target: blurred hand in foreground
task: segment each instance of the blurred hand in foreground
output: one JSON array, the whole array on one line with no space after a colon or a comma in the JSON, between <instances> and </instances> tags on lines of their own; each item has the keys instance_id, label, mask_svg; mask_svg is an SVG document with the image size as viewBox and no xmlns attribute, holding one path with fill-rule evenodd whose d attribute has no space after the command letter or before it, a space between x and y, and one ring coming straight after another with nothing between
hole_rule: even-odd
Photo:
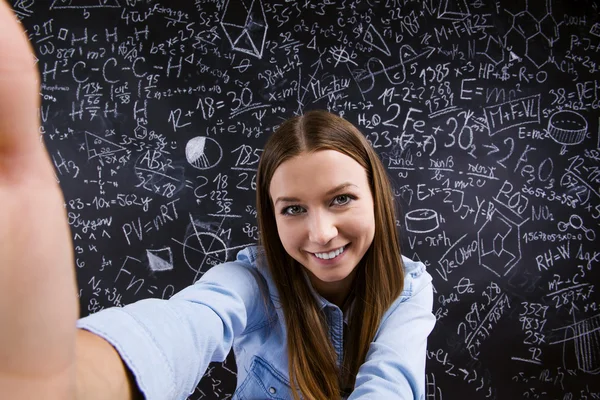
<instances>
[{"instance_id":1,"label":"blurred hand in foreground","mask_svg":"<svg viewBox=\"0 0 600 400\"><path fill-rule=\"evenodd\" d=\"M62 193L56 181L50 159L40 139L38 111L40 103L39 79L31 47L22 28L8 4L0 0L0 398L13 400L30 399L70 399L74 397L75 375L75 354L76 320L79 314L72 246Z\"/></svg>"}]
</instances>

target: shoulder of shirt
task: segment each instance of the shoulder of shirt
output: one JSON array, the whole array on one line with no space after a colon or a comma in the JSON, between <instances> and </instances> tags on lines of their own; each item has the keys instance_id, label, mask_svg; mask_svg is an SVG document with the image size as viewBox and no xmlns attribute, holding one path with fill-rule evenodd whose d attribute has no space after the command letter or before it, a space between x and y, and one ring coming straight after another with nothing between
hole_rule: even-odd
<instances>
[{"instance_id":1,"label":"shoulder of shirt","mask_svg":"<svg viewBox=\"0 0 600 400\"><path fill-rule=\"evenodd\" d=\"M404 287L399 300L404 301L418 293L432 281L432 277L426 270L426 266L420 261L415 261L403 255L402 259L404 271Z\"/></svg>"},{"instance_id":2,"label":"shoulder of shirt","mask_svg":"<svg viewBox=\"0 0 600 400\"><path fill-rule=\"evenodd\" d=\"M252 269L258 272L267 285L267 289L272 300L279 301L278 293L269 271L264 263L259 262L259 258L264 254L264 250L261 246L255 245L251 245L244 248L237 253L236 262L240 262L245 264Z\"/></svg>"},{"instance_id":3,"label":"shoulder of shirt","mask_svg":"<svg viewBox=\"0 0 600 400\"><path fill-rule=\"evenodd\" d=\"M419 297L416 304L422 306L424 310L431 308L431 297L433 296L432 277L427 271L425 264L419 261L415 261L407 257L402 256L403 267L405 272L404 277L404 284L403 289L399 297L395 300L384 314L379 329L381 329L388 319L398 311L403 309L402 304L406 303L410 301L414 302L417 294L424 292L426 295L429 291L429 295Z\"/></svg>"},{"instance_id":4,"label":"shoulder of shirt","mask_svg":"<svg viewBox=\"0 0 600 400\"><path fill-rule=\"evenodd\" d=\"M256 265L258 246L254 245L251 245L244 248L237 253L236 261L240 261L251 265L255 267Z\"/></svg>"},{"instance_id":5,"label":"shoulder of shirt","mask_svg":"<svg viewBox=\"0 0 600 400\"><path fill-rule=\"evenodd\" d=\"M265 272L258 260L260 255L263 251L261 246L256 245L249 245L238 252L236 258L235 262L241 262L248 265L254 269L256 269L264 275Z\"/></svg>"},{"instance_id":6,"label":"shoulder of shirt","mask_svg":"<svg viewBox=\"0 0 600 400\"><path fill-rule=\"evenodd\" d=\"M404 272L404 284L403 289L400 295L389 308L382 317L382 323L388 319L397 310L401 309L400 305L410 300L423 290L428 290L432 293L431 283L432 279L431 275L426 271L426 267L423 262L413 260L403 255L402 257Z\"/></svg>"}]
</instances>

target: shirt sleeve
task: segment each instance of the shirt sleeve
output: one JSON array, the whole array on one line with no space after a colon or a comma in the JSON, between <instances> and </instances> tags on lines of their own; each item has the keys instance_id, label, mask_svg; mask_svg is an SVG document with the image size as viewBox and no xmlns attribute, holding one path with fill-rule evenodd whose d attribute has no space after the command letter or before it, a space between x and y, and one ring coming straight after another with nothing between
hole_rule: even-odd
<instances>
[{"instance_id":1,"label":"shirt sleeve","mask_svg":"<svg viewBox=\"0 0 600 400\"><path fill-rule=\"evenodd\" d=\"M392 306L383 320L373 341L370 345L365 361L359 369L354 389L348 400L381 398L382 399L411 399L420 400L425 398L425 371L427 338L437 321L432 313L433 301L433 290L431 282L431 276L424 271L412 284L412 293L408 296L402 296Z\"/></svg>"},{"instance_id":2,"label":"shirt sleeve","mask_svg":"<svg viewBox=\"0 0 600 400\"><path fill-rule=\"evenodd\" d=\"M258 307L262 304L259 283L261 278L256 269L244 262L245 256L242 250L238 255L238 261L214 266L195 284L184 289L168 300L145 299L121 308L117 307L110 308L81 319L77 323L77 327L88 330L100 336L113 345L134 376L140 390L148 400L186 399L194 390L211 362L223 362L231 349L234 338L243 332L247 325L252 324Z\"/></svg>"}]
</instances>

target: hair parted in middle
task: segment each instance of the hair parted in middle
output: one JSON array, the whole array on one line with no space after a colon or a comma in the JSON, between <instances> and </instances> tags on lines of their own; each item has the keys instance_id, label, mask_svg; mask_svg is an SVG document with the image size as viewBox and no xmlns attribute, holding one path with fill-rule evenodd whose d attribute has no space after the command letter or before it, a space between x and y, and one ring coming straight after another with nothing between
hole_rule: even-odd
<instances>
[{"instance_id":1,"label":"hair parted in middle","mask_svg":"<svg viewBox=\"0 0 600 400\"><path fill-rule=\"evenodd\" d=\"M258 166L256 203L258 211L259 243L264 250L264 261L271 274L279 294L287 329L287 349L290 380L294 399L298 400L300 395L305 399L339 399L342 393L353 388L358 370L363 363L385 312L400 294L403 288L404 276L396 219L394 198L387 172L378 156L364 136L353 124L338 116L325 111L309 111L302 115L288 119L271 135L266 144ZM287 160L303 153L317 152L321 150L335 150L352 158L363 167L366 172L374 204L375 234L371 245L359 263L350 294L355 303L349 321L349 329L341 369L337 364L337 355L329 337L327 324L304 276L303 266L290 256L285 250L278 234L274 207L270 194L270 183L276 168Z\"/></svg>"}]
</instances>

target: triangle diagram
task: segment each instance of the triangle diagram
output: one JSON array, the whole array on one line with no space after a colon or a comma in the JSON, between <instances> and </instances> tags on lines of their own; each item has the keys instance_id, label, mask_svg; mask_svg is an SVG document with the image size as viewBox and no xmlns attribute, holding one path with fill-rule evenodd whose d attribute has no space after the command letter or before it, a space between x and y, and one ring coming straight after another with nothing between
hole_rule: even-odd
<instances>
[{"instance_id":1,"label":"triangle diagram","mask_svg":"<svg viewBox=\"0 0 600 400\"><path fill-rule=\"evenodd\" d=\"M412 259L413 261L422 262L422 261L416 252L414 253L413 254Z\"/></svg>"},{"instance_id":2,"label":"triangle diagram","mask_svg":"<svg viewBox=\"0 0 600 400\"><path fill-rule=\"evenodd\" d=\"M470 16L470 12L466 0L442 0L438 14L438 19L454 20L461 21L465 19Z\"/></svg>"},{"instance_id":3,"label":"triangle diagram","mask_svg":"<svg viewBox=\"0 0 600 400\"><path fill-rule=\"evenodd\" d=\"M221 21L221 25L231 45L233 50L238 51L260 58L262 57L268 25L261 0L239 0L236 2L227 2Z\"/></svg>"},{"instance_id":4,"label":"triangle diagram","mask_svg":"<svg viewBox=\"0 0 600 400\"><path fill-rule=\"evenodd\" d=\"M244 29L237 39L233 44L232 49L260 58L261 55L258 50L248 30Z\"/></svg>"},{"instance_id":5,"label":"triangle diagram","mask_svg":"<svg viewBox=\"0 0 600 400\"><path fill-rule=\"evenodd\" d=\"M120 151L124 151L128 150L124 147L87 131L86 130L85 135L86 148L88 156L88 160L98 157L110 155Z\"/></svg>"},{"instance_id":6,"label":"triangle diagram","mask_svg":"<svg viewBox=\"0 0 600 400\"><path fill-rule=\"evenodd\" d=\"M372 24L369 24L364 36L363 39L364 42L372 46L382 52L388 56L392 55L385 41L379 32L374 28Z\"/></svg>"},{"instance_id":7,"label":"triangle diagram","mask_svg":"<svg viewBox=\"0 0 600 400\"><path fill-rule=\"evenodd\" d=\"M239 2L240 1L227 1L226 5L225 5L223 14L221 18L221 24L234 25L243 28L246 24L246 20L248 16L248 11L249 7L242 1L241 8Z\"/></svg>"},{"instance_id":8,"label":"triangle diagram","mask_svg":"<svg viewBox=\"0 0 600 400\"><path fill-rule=\"evenodd\" d=\"M165 248L157 250L147 249L146 253L148 260L150 269L153 271L167 271L173 269L173 256L170 247Z\"/></svg>"},{"instance_id":9,"label":"triangle diagram","mask_svg":"<svg viewBox=\"0 0 600 400\"><path fill-rule=\"evenodd\" d=\"M227 23L221 23L222 27L232 47L236 47L235 46L240 37L243 33L244 32L244 28L245 27Z\"/></svg>"}]
</instances>

